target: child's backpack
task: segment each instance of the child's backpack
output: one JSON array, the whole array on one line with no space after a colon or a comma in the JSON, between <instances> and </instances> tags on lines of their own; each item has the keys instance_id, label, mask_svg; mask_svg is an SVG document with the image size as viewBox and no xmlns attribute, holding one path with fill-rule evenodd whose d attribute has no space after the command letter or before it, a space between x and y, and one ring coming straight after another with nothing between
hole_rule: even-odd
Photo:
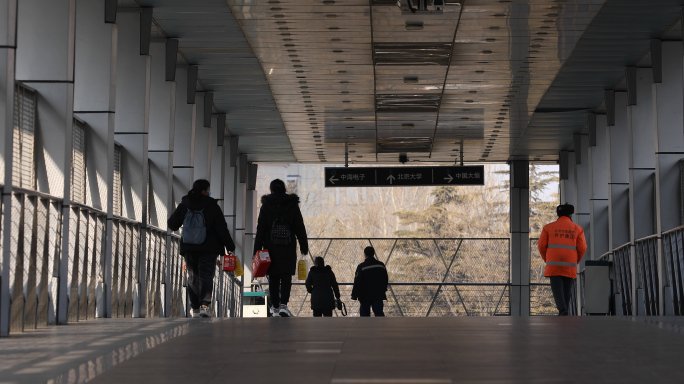
<instances>
[{"instance_id":1,"label":"child's backpack","mask_svg":"<svg viewBox=\"0 0 684 384\"><path fill-rule=\"evenodd\" d=\"M273 222L271 228L270 239L272 244L277 245L288 245L292 241L291 236L291 226L281 215L277 215L275 220Z\"/></svg>"},{"instance_id":2,"label":"child's backpack","mask_svg":"<svg viewBox=\"0 0 684 384\"><path fill-rule=\"evenodd\" d=\"M205 218L203 213L203 209L195 211L188 208L183 223L183 230L182 239L185 244L203 244L206 238L206 227Z\"/></svg>"}]
</instances>

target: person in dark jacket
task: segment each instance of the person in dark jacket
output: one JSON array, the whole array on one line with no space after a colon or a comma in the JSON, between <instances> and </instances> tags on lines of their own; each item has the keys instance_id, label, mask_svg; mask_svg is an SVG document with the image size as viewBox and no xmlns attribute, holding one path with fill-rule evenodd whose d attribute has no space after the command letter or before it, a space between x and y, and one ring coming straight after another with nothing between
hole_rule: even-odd
<instances>
[{"instance_id":1,"label":"person in dark jacket","mask_svg":"<svg viewBox=\"0 0 684 384\"><path fill-rule=\"evenodd\" d=\"M210 307L213 287L213 280L217 263L217 259L220 254L225 254L226 250L231 252L235 250L235 245L230 235L223 213L216 200L210 197L210 182L200 178L193 183L193 187L186 196L183 196L180 203L167 222L169 228L175 231L182 226L188 209L195 211L202 210L206 228L206 238L202 244L186 244L181 237L180 254L184 256L188 275L188 286L189 296L192 312L192 317L211 317Z\"/></svg>"},{"instance_id":2,"label":"person in dark jacket","mask_svg":"<svg viewBox=\"0 0 684 384\"><path fill-rule=\"evenodd\" d=\"M385 264L375 258L375 252L374 248L369 246L364 249L365 261L359 264L356 270L354 282L351 297L352 300L360 300L360 317L370 317L371 307L376 317L385 316L383 310L383 300L387 300L386 292L388 288L388 276Z\"/></svg>"},{"instance_id":3,"label":"person in dark jacket","mask_svg":"<svg viewBox=\"0 0 684 384\"><path fill-rule=\"evenodd\" d=\"M340 293L338 284L335 275L330 266L325 266L323 257L316 257L314 261L314 266L310 268L309 274L306 280L305 285L307 290L311 295L311 306L314 317L332 317L332 312L340 298Z\"/></svg>"},{"instance_id":4,"label":"person in dark jacket","mask_svg":"<svg viewBox=\"0 0 684 384\"><path fill-rule=\"evenodd\" d=\"M254 255L259 250L265 249L269 251L271 262L267 273L269 284L269 293L272 306L270 310L272 316L291 317L292 315L287 306L290 296L292 277L295 273L297 261L297 242L299 242L300 251L302 255L307 255L309 251L306 230L299 206L299 197L295 194L287 194L285 184L281 179L275 179L270 184L271 194L262 196L261 201L261 206L257 222L257 229L254 244ZM286 223L289 231L289 237L286 244L274 244L273 234L271 230L275 220ZM283 243L282 239L278 239L278 243Z\"/></svg>"}]
</instances>

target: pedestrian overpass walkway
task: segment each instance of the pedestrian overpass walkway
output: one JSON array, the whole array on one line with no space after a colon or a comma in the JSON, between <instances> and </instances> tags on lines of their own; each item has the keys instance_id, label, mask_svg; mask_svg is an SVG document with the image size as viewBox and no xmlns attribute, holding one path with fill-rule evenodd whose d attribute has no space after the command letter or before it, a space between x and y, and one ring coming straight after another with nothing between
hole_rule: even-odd
<instances>
[{"instance_id":1,"label":"pedestrian overpass walkway","mask_svg":"<svg viewBox=\"0 0 684 384\"><path fill-rule=\"evenodd\" d=\"M228 383L606 383L684 383L681 357L684 352L684 320L680 317L546 317L359 318L266 318L190 319L186 318L130 319L99 319L28 331L0 340L0 383Z\"/></svg>"}]
</instances>

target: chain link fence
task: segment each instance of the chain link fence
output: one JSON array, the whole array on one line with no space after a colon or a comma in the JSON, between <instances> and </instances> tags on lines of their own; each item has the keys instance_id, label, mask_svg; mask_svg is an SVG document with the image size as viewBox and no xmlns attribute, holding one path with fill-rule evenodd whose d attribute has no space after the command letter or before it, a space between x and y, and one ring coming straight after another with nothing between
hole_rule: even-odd
<instances>
[{"instance_id":1,"label":"chain link fence","mask_svg":"<svg viewBox=\"0 0 684 384\"><path fill-rule=\"evenodd\" d=\"M358 302L350 300L352 286L357 265L364 260L363 249L369 245L375 248L378 259L386 264L390 282L384 311L389 316L424 317L429 316L480 316L509 315L509 239L421 239L417 238L397 239L357 239L309 239L309 264L315 257L322 256L335 273L340 287L342 299L347 305L350 316L358 314ZM310 299L302 281L293 285L289 307L298 316L311 316Z\"/></svg>"}]
</instances>

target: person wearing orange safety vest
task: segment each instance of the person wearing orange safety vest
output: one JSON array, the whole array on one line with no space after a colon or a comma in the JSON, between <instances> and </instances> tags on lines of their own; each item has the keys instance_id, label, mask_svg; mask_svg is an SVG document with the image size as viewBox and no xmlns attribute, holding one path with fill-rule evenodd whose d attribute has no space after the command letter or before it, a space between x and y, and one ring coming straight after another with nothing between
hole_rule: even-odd
<instances>
[{"instance_id":1,"label":"person wearing orange safety vest","mask_svg":"<svg viewBox=\"0 0 684 384\"><path fill-rule=\"evenodd\" d=\"M558 220L544 226L538 242L538 249L546 265L544 276L550 278L551 287L555 302L560 316L567 316L572 289L577 273L577 265L585 254L587 247L583 229L572 221L570 216L574 213L574 206L566 203L557 207Z\"/></svg>"}]
</instances>

